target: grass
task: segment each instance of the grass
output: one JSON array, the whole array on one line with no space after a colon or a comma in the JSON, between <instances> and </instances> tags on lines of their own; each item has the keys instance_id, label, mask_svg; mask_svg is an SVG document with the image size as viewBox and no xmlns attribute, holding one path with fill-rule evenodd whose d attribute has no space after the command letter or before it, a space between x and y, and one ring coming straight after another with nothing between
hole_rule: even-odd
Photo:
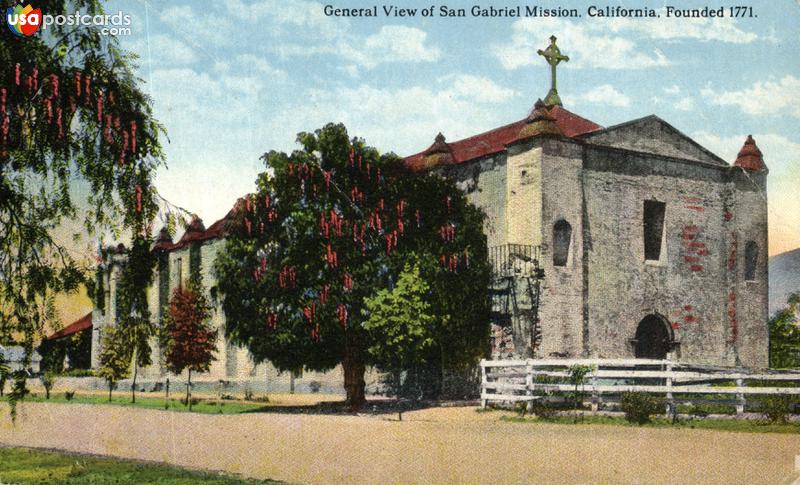
<instances>
[{"instance_id":1,"label":"grass","mask_svg":"<svg viewBox=\"0 0 800 485\"><path fill-rule=\"evenodd\" d=\"M139 484L143 483L170 485L208 484L225 485L244 485L264 483L280 483L270 481L266 482L207 472L192 471L166 465L144 462L21 448L8 448L0 447L0 483L29 484Z\"/></svg>"},{"instance_id":2,"label":"grass","mask_svg":"<svg viewBox=\"0 0 800 485\"><path fill-rule=\"evenodd\" d=\"M757 421L734 419L681 419L674 424L668 418L655 418L641 427L660 428L691 429L704 429L724 431L763 433L800 433L800 424L794 423L787 423L783 424L775 423L771 424ZM548 419L544 419L533 416L529 417L512 416L508 415L500 416L501 421L521 423L544 423L567 424L608 425L639 427L639 425L627 422L623 417L585 414L576 421L574 415L559 415Z\"/></svg>"},{"instance_id":3,"label":"grass","mask_svg":"<svg viewBox=\"0 0 800 485\"><path fill-rule=\"evenodd\" d=\"M114 405L150 409L165 409L165 398L148 397L137 395L136 403L132 403L129 394L123 395L114 395L111 402L108 401L108 396L99 394L75 394L71 399L67 399L64 393L51 393L50 399L46 400L42 395L36 393L25 397L25 402L46 402L64 404ZM206 414L237 414L263 411L270 405L262 403L245 402L233 400L207 400L201 399L193 404L191 412ZM189 412L189 408L181 402L179 398L170 398L167 410L179 412ZM6 401L5 396L0 402Z\"/></svg>"}]
</instances>

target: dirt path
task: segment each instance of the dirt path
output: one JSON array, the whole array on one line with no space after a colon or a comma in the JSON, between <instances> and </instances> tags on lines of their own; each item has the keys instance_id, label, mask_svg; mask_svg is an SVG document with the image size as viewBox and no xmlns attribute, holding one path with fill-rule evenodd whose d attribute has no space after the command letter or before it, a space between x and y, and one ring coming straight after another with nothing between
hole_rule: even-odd
<instances>
[{"instance_id":1,"label":"dirt path","mask_svg":"<svg viewBox=\"0 0 800 485\"><path fill-rule=\"evenodd\" d=\"M549 483L788 483L793 477L794 456L800 454L800 435L734 433L700 430L511 423L498 421L498 413L476 413L473 408L441 408L405 413L403 422L391 421L386 417L282 414L203 415L106 406L25 403L15 426L11 426L6 405L0 405L0 444L55 448L64 450L166 462L181 466L219 470L298 483Z\"/></svg>"}]
</instances>

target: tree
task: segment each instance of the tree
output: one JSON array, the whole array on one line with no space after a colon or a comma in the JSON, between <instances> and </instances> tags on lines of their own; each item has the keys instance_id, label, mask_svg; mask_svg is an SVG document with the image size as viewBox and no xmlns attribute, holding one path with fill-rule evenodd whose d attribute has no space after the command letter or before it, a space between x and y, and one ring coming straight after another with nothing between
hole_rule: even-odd
<instances>
[{"instance_id":1,"label":"tree","mask_svg":"<svg viewBox=\"0 0 800 485\"><path fill-rule=\"evenodd\" d=\"M112 399L112 392L117 382L130 376L131 356L131 349L123 334L118 327L112 326L105 326L102 331L102 347L100 355L100 368L98 372L98 376L105 378L108 384L109 395L108 399L110 403Z\"/></svg>"},{"instance_id":2,"label":"tree","mask_svg":"<svg viewBox=\"0 0 800 485\"><path fill-rule=\"evenodd\" d=\"M7 27L0 30L0 199L0 333L21 341L29 356L35 340L43 334L45 322L41 317L41 306L56 293L75 290L82 281L84 270L53 232L64 220L79 217L77 202L69 188L79 181L88 188L86 224L90 234L101 234L111 228L118 236L123 228L134 234L146 233L156 211L151 180L154 170L164 162L158 138L163 129L152 117L149 99L139 89L131 66L134 57L120 51L116 37L102 35L98 28L54 24L30 37L16 37ZM68 1L42 0L35 5L49 15L81 13L91 16L104 13L98 0L78 0Z\"/></svg>"},{"instance_id":3,"label":"tree","mask_svg":"<svg viewBox=\"0 0 800 485\"><path fill-rule=\"evenodd\" d=\"M131 388L132 402L136 402L136 382L139 368L148 366L152 364L150 339L155 333L155 327L151 321L146 291L152 282L156 259L151 249L151 239L144 235L136 235L128 255L128 260L123 267L118 285L119 303L119 320L117 324L121 337L131 349L133 365L133 376Z\"/></svg>"},{"instance_id":4,"label":"tree","mask_svg":"<svg viewBox=\"0 0 800 485\"><path fill-rule=\"evenodd\" d=\"M422 391L416 371L417 366L424 363L435 343L435 318L431 313L432 306L426 301L430 298L430 287L420 274L419 263L412 265L407 262L394 289L382 289L364 301L366 319L363 326L370 335L371 345L368 350L371 357L378 367L392 372L399 396L401 387L400 373L404 370L410 370L409 377L415 381L412 392L413 397L418 398L422 396Z\"/></svg>"},{"instance_id":5,"label":"tree","mask_svg":"<svg viewBox=\"0 0 800 485\"><path fill-rule=\"evenodd\" d=\"M210 315L210 308L204 295L198 278L193 278L188 288L179 287L175 289L170 301L169 311L165 321L164 335L165 361L170 372L179 374L188 369L187 391L186 400L191 410L191 378L192 372L204 372L208 371L216 350L217 331L210 328L206 322Z\"/></svg>"},{"instance_id":6,"label":"tree","mask_svg":"<svg viewBox=\"0 0 800 485\"><path fill-rule=\"evenodd\" d=\"M3 397L4 393L5 385L8 379L11 375L11 371L9 366L5 363L5 357L2 351L0 351L0 397Z\"/></svg>"},{"instance_id":7,"label":"tree","mask_svg":"<svg viewBox=\"0 0 800 485\"><path fill-rule=\"evenodd\" d=\"M800 368L800 322L798 318L800 314L800 293L792 293L787 300L787 306L769 320L769 364L771 368Z\"/></svg>"},{"instance_id":8,"label":"tree","mask_svg":"<svg viewBox=\"0 0 800 485\"><path fill-rule=\"evenodd\" d=\"M258 192L242 199L235 208L224 251L218 255L215 267L226 316L226 331L231 341L248 347L255 361L269 360L281 370L327 370L342 364L348 404L355 409L364 403L364 368L373 361L367 351L375 342L363 326L364 299L392 285L412 256L433 263L426 277L437 299L431 302L437 321L437 338L450 365L467 362L482 354L488 346L488 297L489 269L486 260L486 239L482 231L483 214L468 202L453 182L430 173L414 175L406 172L401 159L392 154L381 155L358 138L349 139L343 124L329 124L313 133L299 133L297 140L302 148L290 154L272 151L262 157L268 169L257 178Z\"/></svg>"}]
</instances>

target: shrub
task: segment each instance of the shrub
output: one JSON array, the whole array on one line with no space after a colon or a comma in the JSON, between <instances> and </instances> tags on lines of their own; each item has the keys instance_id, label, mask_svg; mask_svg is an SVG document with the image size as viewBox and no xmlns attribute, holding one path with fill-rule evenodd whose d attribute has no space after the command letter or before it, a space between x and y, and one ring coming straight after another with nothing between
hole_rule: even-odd
<instances>
[{"instance_id":1,"label":"shrub","mask_svg":"<svg viewBox=\"0 0 800 485\"><path fill-rule=\"evenodd\" d=\"M787 419L787 415L791 413L793 403L790 396L767 396L761 399L761 410L766 420L770 423L785 423Z\"/></svg>"},{"instance_id":2,"label":"shrub","mask_svg":"<svg viewBox=\"0 0 800 485\"><path fill-rule=\"evenodd\" d=\"M622 394L620 404L621 408L625 414L625 419L629 422L639 424L644 424L650 421L652 415L657 414L663 411L663 404L662 400L643 392L628 392Z\"/></svg>"},{"instance_id":3,"label":"shrub","mask_svg":"<svg viewBox=\"0 0 800 485\"><path fill-rule=\"evenodd\" d=\"M532 401L532 413L539 418L546 420L553 419L557 414L556 408L546 401L542 399Z\"/></svg>"},{"instance_id":4,"label":"shrub","mask_svg":"<svg viewBox=\"0 0 800 485\"><path fill-rule=\"evenodd\" d=\"M70 369L60 373L59 375L65 377L93 377L96 375L92 369Z\"/></svg>"},{"instance_id":5,"label":"shrub","mask_svg":"<svg viewBox=\"0 0 800 485\"><path fill-rule=\"evenodd\" d=\"M75 394L75 391L65 391L65 398L67 401L71 401L73 398Z\"/></svg>"},{"instance_id":6,"label":"shrub","mask_svg":"<svg viewBox=\"0 0 800 485\"><path fill-rule=\"evenodd\" d=\"M51 391L55 384L57 377L56 373L50 371L46 371L43 375L40 376L40 380L45 390L45 397L49 400Z\"/></svg>"},{"instance_id":7,"label":"shrub","mask_svg":"<svg viewBox=\"0 0 800 485\"><path fill-rule=\"evenodd\" d=\"M309 383L309 387L312 393L317 393L320 391L321 387L321 383L317 381L312 381Z\"/></svg>"}]
</instances>

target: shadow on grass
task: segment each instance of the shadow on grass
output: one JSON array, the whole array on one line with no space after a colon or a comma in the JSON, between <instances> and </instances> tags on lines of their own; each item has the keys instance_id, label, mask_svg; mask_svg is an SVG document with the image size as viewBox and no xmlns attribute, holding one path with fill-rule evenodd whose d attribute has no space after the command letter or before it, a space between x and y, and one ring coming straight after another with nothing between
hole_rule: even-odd
<instances>
[{"instance_id":1,"label":"shadow on grass","mask_svg":"<svg viewBox=\"0 0 800 485\"><path fill-rule=\"evenodd\" d=\"M283 405L279 404L267 405L257 408L242 411L242 414L249 413L268 413L291 414L326 415L393 414L419 410L434 407L438 407L438 403L426 401L399 401L392 399L370 399L360 408L355 410L344 401L324 401L314 404Z\"/></svg>"}]
</instances>

